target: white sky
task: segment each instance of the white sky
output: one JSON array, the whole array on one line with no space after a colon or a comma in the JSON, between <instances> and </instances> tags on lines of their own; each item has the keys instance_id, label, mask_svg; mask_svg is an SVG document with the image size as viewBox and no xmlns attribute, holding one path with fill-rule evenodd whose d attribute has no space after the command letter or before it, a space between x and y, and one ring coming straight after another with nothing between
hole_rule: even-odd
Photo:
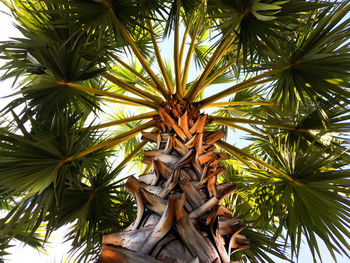
<instances>
[{"instance_id":1,"label":"white sky","mask_svg":"<svg viewBox=\"0 0 350 263\"><path fill-rule=\"evenodd\" d=\"M50 240L51 244L46 246L46 255L35 250L28 246L24 246L18 242L12 242L13 248L7 250L12 254L6 257L6 262L23 263L21 262L32 263L47 263L60 262L62 259L67 257L67 253L70 248L69 244L63 243L66 230L64 229L55 232ZM9 37L15 37L19 35L11 24L11 21L9 17L3 13L0 13L0 41L8 40ZM0 108L4 107L8 103L9 99L3 99L2 97L11 93L11 89L10 88L11 82L7 81L1 83L0 102ZM309 263L313 262L311 254L308 250L307 246L302 246L299 262L302 263ZM328 252L326 247L323 244L320 249L322 254L323 263L330 263L334 262ZM339 263L349 263L348 259L338 256L337 258ZM0 3L0 11L6 11L2 3ZM286 262L276 259L276 263ZM171 60L172 56L170 53L167 57ZM2 65L1 61L0 65Z\"/></svg>"}]
</instances>

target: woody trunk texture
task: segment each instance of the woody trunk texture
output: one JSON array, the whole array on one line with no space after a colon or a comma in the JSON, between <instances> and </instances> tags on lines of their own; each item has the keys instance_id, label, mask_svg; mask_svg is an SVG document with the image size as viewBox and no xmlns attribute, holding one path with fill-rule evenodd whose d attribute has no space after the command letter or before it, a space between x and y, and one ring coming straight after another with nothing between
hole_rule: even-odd
<instances>
[{"instance_id":1,"label":"woody trunk texture","mask_svg":"<svg viewBox=\"0 0 350 263\"><path fill-rule=\"evenodd\" d=\"M137 218L125 231L105 235L99 262L103 263L126 262L226 262L230 262L230 254L235 251L249 247L249 241L242 235L238 233L246 227L239 219L232 217L231 211L226 208L221 203L224 198L237 190L235 184L231 183L217 184L217 177L224 172L224 168L220 166L219 161L228 158L227 154L217 153L214 144L226 135L223 130L215 131L206 131L205 127L210 121L208 115L199 113L198 107L178 104L173 101L163 104L155 118L158 128L158 132L142 132L142 139L156 143L156 150L145 152L144 163L153 165L153 172L141 175L137 178L130 176L127 181L126 187L136 200L138 211Z\"/></svg>"}]
</instances>

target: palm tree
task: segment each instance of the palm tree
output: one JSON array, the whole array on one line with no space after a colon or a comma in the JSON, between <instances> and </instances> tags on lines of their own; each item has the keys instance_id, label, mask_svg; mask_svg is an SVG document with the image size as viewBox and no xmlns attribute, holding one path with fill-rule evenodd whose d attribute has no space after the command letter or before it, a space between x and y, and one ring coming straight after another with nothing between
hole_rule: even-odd
<instances>
[{"instance_id":1,"label":"palm tree","mask_svg":"<svg viewBox=\"0 0 350 263\"><path fill-rule=\"evenodd\" d=\"M349 46L349 1L338 2L293 0L287 1L259 0L127 0L14 0L6 4L16 20L23 37L2 43L0 50L5 61L3 79L14 78L15 97L2 111L3 123L0 133L0 181L1 209L9 211L0 221L1 241L5 248L10 239L20 237L35 246L43 244L35 235L45 225L45 241L54 230L70 223L72 227L66 238L72 241L72 251L79 261L118 262L228 262L235 260L258 262L274 262L271 255L287 260L298 257L302 240L306 240L315 260L320 257L319 240L324 242L335 260L336 252L349 257L350 215L348 153L349 110L348 97L350 61ZM170 48L174 57L167 61L163 52ZM244 136L244 146L237 138Z\"/></svg>"}]
</instances>

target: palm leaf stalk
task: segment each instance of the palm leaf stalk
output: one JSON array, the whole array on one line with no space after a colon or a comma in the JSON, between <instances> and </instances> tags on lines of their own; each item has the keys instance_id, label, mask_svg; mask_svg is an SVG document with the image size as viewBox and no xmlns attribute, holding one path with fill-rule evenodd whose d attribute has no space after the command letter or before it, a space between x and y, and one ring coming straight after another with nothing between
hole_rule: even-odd
<instances>
[{"instance_id":1,"label":"palm leaf stalk","mask_svg":"<svg viewBox=\"0 0 350 263\"><path fill-rule=\"evenodd\" d=\"M191 35L191 42L187 53L183 71L182 76L182 86L186 86L187 82L188 74L190 67L191 58L192 58L195 46L196 40L197 42L197 37L199 29L200 29L201 23L203 20L203 14L199 13L199 18L195 25L195 27L192 34Z\"/></svg>"},{"instance_id":2,"label":"palm leaf stalk","mask_svg":"<svg viewBox=\"0 0 350 263\"><path fill-rule=\"evenodd\" d=\"M350 235L348 148L349 114L349 19L346 15L350 8L349 2L333 3L326 1L196 1L145 1L17 0L12 3L5 3L19 23L18 27L24 36L1 44L0 50L5 61L3 79L14 78L21 81L14 84L17 96L1 112L4 118L0 132L0 197L5 197L0 205L10 211L0 221L1 239L20 238L24 225L26 239L38 246L37 232L44 223L48 226L45 238L68 222L73 226L66 239L73 241L72 253L79 253L77 261L120 262L229 262L235 260L258 262L274 262L266 252L286 260L284 248L291 244L291 259L299 254L301 239L305 235L314 258L321 257L317 237L322 238L334 259L339 252L349 257L347 239ZM159 41L172 35L174 75L164 59ZM115 109L105 102L130 106L131 114L117 114L113 121L103 122L104 117ZM147 167L137 178L124 168L141 160ZM238 147L236 139L242 133L247 135L248 147ZM193 60L199 68L197 76L191 74ZM138 62L130 65L123 59L133 56ZM333 216L321 205L326 204ZM142 109L141 114L136 113L135 108Z\"/></svg>"},{"instance_id":3,"label":"palm leaf stalk","mask_svg":"<svg viewBox=\"0 0 350 263\"><path fill-rule=\"evenodd\" d=\"M160 52L156 39L152 24L150 20L148 19L147 21L148 27L151 33L151 37L155 53L155 54L157 58L159 67L160 67L163 78L167 86L171 93L172 94L174 93L174 89L167 72L162 58Z\"/></svg>"},{"instance_id":4,"label":"palm leaf stalk","mask_svg":"<svg viewBox=\"0 0 350 263\"><path fill-rule=\"evenodd\" d=\"M142 65L146 70L154 82L156 83L157 87L162 94L166 99L168 96L168 91L166 91L164 86L163 85L149 66L147 62L143 56L142 55L132 38L123 25L118 19L118 18L113 10L114 9L109 6L108 2L105 1L106 6L110 11L112 14L113 20L117 27L120 29L123 36L126 40L137 57Z\"/></svg>"},{"instance_id":5,"label":"palm leaf stalk","mask_svg":"<svg viewBox=\"0 0 350 263\"><path fill-rule=\"evenodd\" d=\"M217 63L221 58L221 57L225 55L226 51L226 49L230 44L233 40L234 36L224 36L224 41L222 41L215 51L206 65L206 68L205 68L200 76L190 88L185 97L185 99L188 99L189 101L193 101L199 93L202 88L201 87L203 83L208 76L211 71Z\"/></svg>"},{"instance_id":6,"label":"palm leaf stalk","mask_svg":"<svg viewBox=\"0 0 350 263\"><path fill-rule=\"evenodd\" d=\"M150 99L155 102L159 102L158 103L162 101L160 97L154 95L146 92L121 80L111 74L104 72L103 75L104 77L113 83L119 86L125 90L131 92L136 95L141 97L145 99ZM140 76L137 74L138 77L144 81L145 81L145 78ZM153 85L151 85L149 86L154 88ZM115 60L115 57L111 55L111 58L112 56Z\"/></svg>"},{"instance_id":7,"label":"palm leaf stalk","mask_svg":"<svg viewBox=\"0 0 350 263\"><path fill-rule=\"evenodd\" d=\"M118 120L110 122L97 125L88 127L86 128L82 128L78 131L84 131L88 129L100 129L109 127L114 126L120 125L126 123L134 121L137 121L146 119L150 119L154 117L157 113L155 112L150 112L148 113L142 114L137 116L133 116L128 118L125 118Z\"/></svg>"},{"instance_id":8,"label":"palm leaf stalk","mask_svg":"<svg viewBox=\"0 0 350 263\"><path fill-rule=\"evenodd\" d=\"M181 0L177 0L176 3L176 11L175 26L174 35L175 33L174 40L174 59L175 71L176 89L179 96L181 99L184 95L184 91L182 86L181 77L181 71L180 56L179 51L180 53L179 47L180 43L179 38L180 16L181 4Z\"/></svg>"},{"instance_id":9,"label":"palm leaf stalk","mask_svg":"<svg viewBox=\"0 0 350 263\"><path fill-rule=\"evenodd\" d=\"M71 87L80 90L91 93L109 97L112 98L123 100L138 104L138 105L147 106L151 108L157 108L157 104L154 103L150 101L134 98L123 95L112 93L107 91L99 90L89 87L74 83L65 82L61 81L58 81L57 84L59 85Z\"/></svg>"},{"instance_id":10,"label":"palm leaf stalk","mask_svg":"<svg viewBox=\"0 0 350 263\"><path fill-rule=\"evenodd\" d=\"M106 140L100 143L77 154L64 159L60 162L59 166L61 166L72 161L73 160L81 158L89 154L98 150L104 149L108 149L122 143L122 142L126 141L131 138L136 136L138 133L151 127L154 125L155 121L150 121L147 123L145 123L127 132L121 134L112 138Z\"/></svg>"},{"instance_id":11,"label":"palm leaf stalk","mask_svg":"<svg viewBox=\"0 0 350 263\"><path fill-rule=\"evenodd\" d=\"M138 72L133 68L131 67L126 63L119 58L114 54L110 54L111 58L112 57L120 64L134 74L143 81L149 86L155 89L154 84L145 77ZM111 80L110 78L109 80Z\"/></svg>"}]
</instances>

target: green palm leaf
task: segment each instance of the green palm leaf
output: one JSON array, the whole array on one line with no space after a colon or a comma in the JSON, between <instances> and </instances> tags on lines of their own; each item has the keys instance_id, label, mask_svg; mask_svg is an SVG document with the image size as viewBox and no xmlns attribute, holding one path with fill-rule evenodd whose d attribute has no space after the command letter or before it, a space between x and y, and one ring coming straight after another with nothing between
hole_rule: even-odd
<instances>
[{"instance_id":1,"label":"green palm leaf","mask_svg":"<svg viewBox=\"0 0 350 263\"><path fill-rule=\"evenodd\" d=\"M94 260L91 256L95 250L95 259L98 254L103 234L115 231L119 231L129 225L135 219L136 213L135 205L134 201L130 195L122 186L120 181L115 182L115 174L108 173L104 167L96 169L90 169L82 181L79 185L72 184L67 186L67 188L61 212L54 221L61 222L58 224L74 223L67 234L66 239L72 241L72 245L71 256L78 261Z\"/></svg>"},{"instance_id":2,"label":"green palm leaf","mask_svg":"<svg viewBox=\"0 0 350 263\"><path fill-rule=\"evenodd\" d=\"M266 152L266 160L293 178L294 182L289 182L277 175L260 171L252 172L256 179L256 184L252 184L252 198L256 204L255 209L260 215L262 222L268 223L272 221L286 229L291 245L292 254L299 253L301 235L305 233L312 255L321 257L316 238L320 237L325 243L334 258L336 252L346 255L347 240L343 237L349 235L349 227L348 222L350 214L348 212L349 201L346 197L349 193L348 184L349 172L338 154L330 154L311 145L307 151L300 149L298 142L291 147L286 145L284 141L279 139L278 143L272 142L266 146L270 150ZM326 230L332 228L332 233Z\"/></svg>"},{"instance_id":3,"label":"green palm leaf","mask_svg":"<svg viewBox=\"0 0 350 263\"><path fill-rule=\"evenodd\" d=\"M22 135L18 135L2 129L1 132L1 142L0 149L2 157L0 161L1 179L1 184L2 194L12 193L19 197L17 203L2 221L7 224L4 229L5 233L11 230L15 225L28 224L28 228L35 231L43 220L48 220L47 233L50 233L53 227L56 223L52 220L58 212L62 203L67 183L79 182L84 175L82 171L91 164L98 165L104 162L105 154L97 153L83 159L75 159L66 163L65 159L90 147L97 143L97 140L93 137L95 132L87 131L83 134L73 133L71 129L75 126L77 121L66 115L61 114L59 119L53 121L50 125L46 124L42 124L32 120L32 128L31 132L26 132ZM45 217L48 212L49 214L48 218Z\"/></svg>"}]
</instances>

